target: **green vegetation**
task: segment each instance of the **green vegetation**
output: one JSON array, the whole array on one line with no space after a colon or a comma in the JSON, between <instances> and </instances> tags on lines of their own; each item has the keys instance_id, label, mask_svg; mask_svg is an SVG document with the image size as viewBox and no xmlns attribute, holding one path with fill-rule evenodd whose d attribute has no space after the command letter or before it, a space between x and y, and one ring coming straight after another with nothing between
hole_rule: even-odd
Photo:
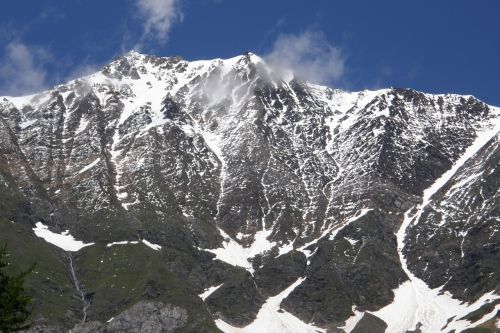
<instances>
[{"instance_id":1,"label":"green vegetation","mask_svg":"<svg viewBox=\"0 0 500 333\"><path fill-rule=\"evenodd\" d=\"M153 250L143 244L116 245L111 247L97 244L83 249L74 258L75 267L83 289L90 299L89 320L96 320L103 323L142 300L150 300L177 305L187 310L189 316L188 323L183 332L219 332L213 323L213 318L207 310L205 305L198 296L195 288L189 281L180 278L168 269L162 257L170 250L164 247L161 251Z\"/></svg>"},{"instance_id":2,"label":"green vegetation","mask_svg":"<svg viewBox=\"0 0 500 333\"><path fill-rule=\"evenodd\" d=\"M35 236L31 229L23 225L9 222L0 218L0 244L7 244L10 255L9 259L12 265L8 266L8 271L13 274L18 274L35 262L37 263L32 273L26 276L25 285L26 291L32 298L32 317L34 322L40 320L61 324L67 328L72 328L81 318L81 305L74 289L68 268L69 260L63 251Z\"/></svg>"},{"instance_id":3,"label":"green vegetation","mask_svg":"<svg viewBox=\"0 0 500 333\"><path fill-rule=\"evenodd\" d=\"M104 322L142 300L155 300L180 306L188 310L189 320L184 332L219 332L206 306L197 295L199 287L173 273L174 267L168 267L188 261L190 269L194 269L196 263L189 254L164 247L161 251L153 250L143 244L117 245L109 248L101 243L83 249L77 253L72 254L74 266L82 289L90 302L88 313L89 319ZM28 295L32 297L33 323L44 322L70 329L82 319L82 304L71 279L68 255L54 246L35 236L30 228L20 224L9 222L0 218L0 244L6 243L9 249L12 265L8 267L9 272L16 274L36 261L37 267L26 278L26 290Z\"/></svg>"},{"instance_id":4,"label":"green vegetation","mask_svg":"<svg viewBox=\"0 0 500 333\"><path fill-rule=\"evenodd\" d=\"M25 285L25 278L32 270L34 266L27 270L15 275L8 274L7 269L9 263L7 260L9 255L5 246L0 248L0 332L6 333L18 331L29 327L28 323L31 313L31 297L26 294L24 283Z\"/></svg>"}]
</instances>

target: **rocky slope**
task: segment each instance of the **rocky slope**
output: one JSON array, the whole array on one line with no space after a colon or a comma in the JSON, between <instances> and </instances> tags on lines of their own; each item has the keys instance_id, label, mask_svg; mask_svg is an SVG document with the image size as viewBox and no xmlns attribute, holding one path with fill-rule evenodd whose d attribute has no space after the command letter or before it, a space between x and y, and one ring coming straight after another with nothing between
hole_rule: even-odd
<instances>
[{"instance_id":1,"label":"rocky slope","mask_svg":"<svg viewBox=\"0 0 500 333\"><path fill-rule=\"evenodd\" d=\"M153 57L132 52L112 62L99 72L32 96L0 98L0 240L8 243L18 268L38 260L38 271L29 279L34 290L36 323L68 329L81 322L112 332L112 317L130 318L130 312L162 304L175 313L176 330L187 332L293 332L336 331L359 332L371 325L379 330L434 332L429 317L444 331L488 324L498 320L499 266L499 110L470 96L424 94L410 89L346 92L278 76L260 58L250 53L232 59L188 62L178 57ZM442 292L436 299L458 303L451 314L436 307L408 306L410 320L397 322L393 307L404 299L417 299ZM73 252L58 248L33 234L38 222L60 236L71 236L90 245ZM144 325L173 322L169 316ZM461 319L474 312L477 320ZM134 317L147 318L144 311ZM403 293L413 287L411 296Z\"/></svg>"}]
</instances>

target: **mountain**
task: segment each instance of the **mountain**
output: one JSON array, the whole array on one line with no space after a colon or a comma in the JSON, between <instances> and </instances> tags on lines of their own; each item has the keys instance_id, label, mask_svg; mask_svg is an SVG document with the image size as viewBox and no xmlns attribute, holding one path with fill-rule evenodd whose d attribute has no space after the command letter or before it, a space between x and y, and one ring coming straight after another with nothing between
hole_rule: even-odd
<instances>
[{"instance_id":1,"label":"mountain","mask_svg":"<svg viewBox=\"0 0 500 333\"><path fill-rule=\"evenodd\" d=\"M262 58L250 53L230 59L189 62L179 57L158 57L129 52L95 73L32 96L0 97L0 241L9 245L14 269L21 269L36 261L38 266L27 282L34 295L34 325L30 332L227 332L459 332L494 331L500 320L499 222L500 218L500 110L471 96L428 94L409 89L392 88L373 91L349 92L308 83L289 75L278 75Z\"/></svg>"}]
</instances>

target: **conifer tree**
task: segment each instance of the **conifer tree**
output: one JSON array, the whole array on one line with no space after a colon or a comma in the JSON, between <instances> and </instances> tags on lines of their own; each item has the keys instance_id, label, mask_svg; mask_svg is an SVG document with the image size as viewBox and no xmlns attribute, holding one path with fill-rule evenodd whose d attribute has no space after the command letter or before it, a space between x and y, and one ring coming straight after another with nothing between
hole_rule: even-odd
<instances>
[{"instance_id":1,"label":"conifer tree","mask_svg":"<svg viewBox=\"0 0 500 333\"><path fill-rule=\"evenodd\" d=\"M8 253L5 246L0 248L0 333L8 333L18 331L27 328L31 312L30 306L31 304L31 298L26 293L24 285L25 278L33 269L33 267L26 271L16 275L14 274L8 274L7 270L8 262Z\"/></svg>"}]
</instances>

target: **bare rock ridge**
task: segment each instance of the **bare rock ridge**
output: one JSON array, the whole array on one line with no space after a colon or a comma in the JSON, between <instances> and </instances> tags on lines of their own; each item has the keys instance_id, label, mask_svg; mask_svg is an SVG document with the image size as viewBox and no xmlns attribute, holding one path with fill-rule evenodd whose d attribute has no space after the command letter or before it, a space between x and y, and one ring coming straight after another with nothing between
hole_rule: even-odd
<instances>
[{"instance_id":1,"label":"bare rock ridge","mask_svg":"<svg viewBox=\"0 0 500 333\"><path fill-rule=\"evenodd\" d=\"M69 330L70 333L110 333L114 332L147 333L172 333L177 332L184 327L187 321L188 315L186 310L182 308L159 302L142 301L136 304L116 317L110 319L107 323L103 324L99 322L93 321L77 324L74 328ZM47 332L64 332L64 329L56 326L36 325L29 329L26 333Z\"/></svg>"},{"instance_id":2,"label":"bare rock ridge","mask_svg":"<svg viewBox=\"0 0 500 333\"><path fill-rule=\"evenodd\" d=\"M158 57L129 52L95 73L28 97L0 97L0 242L7 242L17 267L37 260L39 269L28 281L34 293L35 326L77 332L237 332L261 332L264 326L271 332L362 332L369 326L381 332L433 331L456 332L477 326L492 330L499 318L500 178L500 110L471 96L427 94L410 89L391 88L374 91L348 92L279 76L259 57L250 53L233 58L190 62L178 57ZM88 245L69 255L53 239L69 236ZM54 238L39 238L32 231L41 222ZM391 309L402 303L409 314L401 317ZM427 297L437 300L424 309L417 301Z\"/></svg>"}]
</instances>

